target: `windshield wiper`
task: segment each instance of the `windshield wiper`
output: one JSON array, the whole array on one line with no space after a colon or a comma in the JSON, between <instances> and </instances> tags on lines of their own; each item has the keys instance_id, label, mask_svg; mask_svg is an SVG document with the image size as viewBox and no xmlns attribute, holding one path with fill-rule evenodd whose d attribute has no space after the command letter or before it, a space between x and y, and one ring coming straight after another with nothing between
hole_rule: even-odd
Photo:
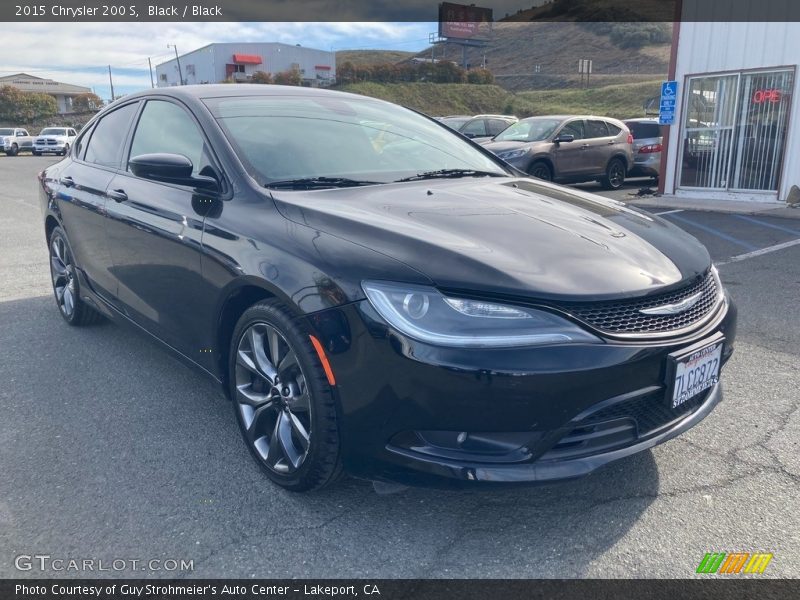
<instances>
[{"instance_id":1,"label":"windshield wiper","mask_svg":"<svg viewBox=\"0 0 800 600\"><path fill-rule=\"evenodd\" d=\"M378 184L382 182L360 180L338 177L314 177L312 178L303 178L287 180L275 181L265 184L265 187L279 189L293 189L298 190L331 187L353 187Z\"/></svg>"},{"instance_id":2,"label":"windshield wiper","mask_svg":"<svg viewBox=\"0 0 800 600\"><path fill-rule=\"evenodd\" d=\"M493 172L469 169L441 169L441 170L425 172L412 176L397 180L396 182L402 182L441 178L479 177L489 176L490 177L503 177L507 176L506 174Z\"/></svg>"}]
</instances>

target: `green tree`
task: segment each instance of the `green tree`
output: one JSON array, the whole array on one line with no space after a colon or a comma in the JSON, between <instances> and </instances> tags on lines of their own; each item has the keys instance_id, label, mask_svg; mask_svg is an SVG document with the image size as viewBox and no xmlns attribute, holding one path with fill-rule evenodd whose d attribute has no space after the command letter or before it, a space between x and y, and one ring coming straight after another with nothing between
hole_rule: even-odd
<instances>
[{"instance_id":1,"label":"green tree","mask_svg":"<svg viewBox=\"0 0 800 600\"><path fill-rule=\"evenodd\" d=\"M274 83L280 85L300 86L302 83L302 78L298 69L293 69L292 70L276 73L274 77Z\"/></svg>"},{"instance_id":2,"label":"green tree","mask_svg":"<svg viewBox=\"0 0 800 600\"><path fill-rule=\"evenodd\" d=\"M272 74L261 71L256 71L251 78L251 82L255 84L273 84L273 79Z\"/></svg>"},{"instance_id":3,"label":"green tree","mask_svg":"<svg viewBox=\"0 0 800 600\"><path fill-rule=\"evenodd\" d=\"M31 93L23 92L11 86L2 86L0 90L0 121L15 123L29 123L38 119L48 119L59 112L55 98L45 93Z\"/></svg>"},{"instance_id":4,"label":"green tree","mask_svg":"<svg viewBox=\"0 0 800 600\"><path fill-rule=\"evenodd\" d=\"M74 112L84 112L97 111L101 109L103 105L103 101L100 97L93 93L90 92L77 95L78 96L73 97L72 106Z\"/></svg>"},{"instance_id":5,"label":"green tree","mask_svg":"<svg viewBox=\"0 0 800 600\"><path fill-rule=\"evenodd\" d=\"M466 75L467 83L476 84L494 84L494 76L488 69L480 68L476 68L468 71Z\"/></svg>"}]
</instances>

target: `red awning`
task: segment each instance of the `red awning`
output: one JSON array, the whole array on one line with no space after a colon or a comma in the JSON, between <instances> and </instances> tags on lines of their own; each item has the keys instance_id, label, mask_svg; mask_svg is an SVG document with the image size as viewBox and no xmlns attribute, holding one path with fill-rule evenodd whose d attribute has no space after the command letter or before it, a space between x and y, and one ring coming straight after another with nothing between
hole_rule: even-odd
<instances>
[{"instance_id":1,"label":"red awning","mask_svg":"<svg viewBox=\"0 0 800 600\"><path fill-rule=\"evenodd\" d=\"M327 65L315 65L315 69L318 70L331 70L331 66Z\"/></svg>"},{"instance_id":2,"label":"red awning","mask_svg":"<svg viewBox=\"0 0 800 600\"><path fill-rule=\"evenodd\" d=\"M235 54L233 54L233 62L237 64L248 64L257 65L262 64L262 59L259 55Z\"/></svg>"}]
</instances>

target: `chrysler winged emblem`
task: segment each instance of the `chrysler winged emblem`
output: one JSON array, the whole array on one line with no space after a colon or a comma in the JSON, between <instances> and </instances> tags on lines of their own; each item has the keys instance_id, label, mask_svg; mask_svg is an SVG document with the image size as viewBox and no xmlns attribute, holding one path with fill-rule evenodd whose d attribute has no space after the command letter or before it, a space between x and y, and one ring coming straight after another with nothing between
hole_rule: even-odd
<instances>
[{"instance_id":1,"label":"chrysler winged emblem","mask_svg":"<svg viewBox=\"0 0 800 600\"><path fill-rule=\"evenodd\" d=\"M682 313L696 304L702 296L702 292L699 292L679 302L639 310L640 313L648 315L670 315Z\"/></svg>"}]
</instances>

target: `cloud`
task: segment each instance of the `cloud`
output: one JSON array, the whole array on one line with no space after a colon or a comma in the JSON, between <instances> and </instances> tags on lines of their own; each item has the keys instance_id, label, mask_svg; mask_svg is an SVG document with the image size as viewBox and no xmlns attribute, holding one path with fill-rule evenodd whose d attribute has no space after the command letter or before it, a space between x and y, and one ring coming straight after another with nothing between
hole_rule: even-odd
<instances>
[{"instance_id":1,"label":"cloud","mask_svg":"<svg viewBox=\"0 0 800 600\"><path fill-rule=\"evenodd\" d=\"M107 67L111 64L116 93L127 93L150 87L148 56L154 66L173 57L175 52L167 44L178 45L179 54L183 54L214 42L268 41L295 44L329 50L359 47L390 48L416 50L425 47L428 33L435 30L435 24L428 23L342 22L234 22L178 23L174 22L100 23L16 23L4 30L3 47L24 49L24 51L0 54L0 75L25 72L38 76L94 88L103 97L110 97ZM47 44L39 44L36 40L47 40Z\"/></svg>"}]
</instances>

